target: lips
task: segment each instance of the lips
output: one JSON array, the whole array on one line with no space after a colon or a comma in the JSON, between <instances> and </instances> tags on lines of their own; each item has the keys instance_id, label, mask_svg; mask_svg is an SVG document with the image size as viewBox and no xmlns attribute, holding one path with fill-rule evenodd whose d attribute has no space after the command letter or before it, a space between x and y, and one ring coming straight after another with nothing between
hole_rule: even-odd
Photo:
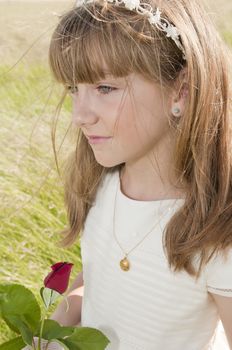
<instances>
[{"instance_id":1,"label":"lips","mask_svg":"<svg viewBox=\"0 0 232 350\"><path fill-rule=\"evenodd\" d=\"M92 135L88 135L86 136L90 139L100 139L109 138L111 137L103 136Z\"/></svg>"},{"instance_id":2,"label":"lips","mask_svg":"<svg viewBox=\"0 0 232 350\"><path fill-rule=\"evenodd\" d=\"M103 144L104 142L108 142L106 141L110 139L113 137L98 136L95 135L91 136L87 136L88 140L89 143L92 144Z\"/></svg>"}]
</instances>

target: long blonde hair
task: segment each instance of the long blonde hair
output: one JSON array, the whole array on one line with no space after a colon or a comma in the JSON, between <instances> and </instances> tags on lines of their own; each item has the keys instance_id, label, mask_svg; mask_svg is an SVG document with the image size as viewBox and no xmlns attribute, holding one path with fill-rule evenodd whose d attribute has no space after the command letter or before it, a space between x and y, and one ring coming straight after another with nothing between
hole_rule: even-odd
<instances>
[{"instance_id":1,"label":"long blonde hair","mask_svg":"<svg viewBox=\"0 0 232 350\"><path fill-rule=\"evenodd\" d=\"M213 254L232 246L232 201L231 112L231 92L229 82L229 51L219 36L206 12L197 0L169 0L147 2L161 9L162 15L178 28L181 33L181 40L185 51L186 61L182 58L182 53L173 40L150 24L146 18L121 6L118 6L99 0L98 1L79 8L74 8L62 16L53 34L50 46L49 57L51 69L57 81L67 86L74 86L78 83L92 83L105 78L102 62L103 57L111 73L117 77L125 77L131 72L135 72L168 87L177 78L180 71L185 67L189 90L188 104L179 123L174 156L175 167L181 176L183 183L187 183L185 204L175 214L166 226L163 245L166 251L169 264L175 271L185 270L191 275L198 277L204 265L212 258ZM75 152L70 155L66 171L65 194L69 223L69 227L64 231L63 245L67 246L73 243L82 229L89 210L96 196L98 187L106 174L120 168L123 164L110 168L106 168L97 163L92 150L84 135L79 129ZM200 257L199 268L195 270L192 259L197 252Z\"/></svg>"}]
</instances>

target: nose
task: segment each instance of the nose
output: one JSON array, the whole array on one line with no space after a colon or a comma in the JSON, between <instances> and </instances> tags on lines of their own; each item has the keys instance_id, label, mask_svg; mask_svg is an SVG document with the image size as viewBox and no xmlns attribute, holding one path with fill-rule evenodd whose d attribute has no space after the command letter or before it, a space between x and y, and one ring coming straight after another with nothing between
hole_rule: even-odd
<instances>
[{"instance_id":1,"label":"nose","mask_svg":"<svg viewBox=\"0 0 232 350\"><path fill-rule=\"evenodd\" d=\"M87 88L79 88L78 86L78 93L74 94L73 99L73 105L72 120L74 124L78 127L83 127L83 126L95 124L98 120L97 114L96 113L96 109L94 109L94 105L93 100L90 93Z\"/></svg>"}]
</instances>

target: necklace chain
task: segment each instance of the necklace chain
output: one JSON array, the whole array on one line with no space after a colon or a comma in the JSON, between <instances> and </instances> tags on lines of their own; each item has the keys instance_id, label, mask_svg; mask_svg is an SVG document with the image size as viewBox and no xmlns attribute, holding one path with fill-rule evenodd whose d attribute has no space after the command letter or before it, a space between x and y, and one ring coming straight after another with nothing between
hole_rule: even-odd
<instances>
[{"instance_id":1,"label":"necklace chain","mask_svg":"<svg viewBox=\"0 0 232 350\"><path fill-rule=\"evenodd\" d=\"M116 241L122 251L124 255L124 257L120 262L120 266L123 271L128 271L130 268L130 263L128 259L127 258L128 255L141 244L154 229L158 224L160 221L159 219L156 223L146 234L138 243L127 252L125 252L116 235L115 230L115 217L117 194L119 190L120 186L120 175L119 177L119 182L117 187L116 185L116 191L114 204L113 223L113 234ZM172 209L169 206L168 210Z\"/></svg>"}]
</instances>

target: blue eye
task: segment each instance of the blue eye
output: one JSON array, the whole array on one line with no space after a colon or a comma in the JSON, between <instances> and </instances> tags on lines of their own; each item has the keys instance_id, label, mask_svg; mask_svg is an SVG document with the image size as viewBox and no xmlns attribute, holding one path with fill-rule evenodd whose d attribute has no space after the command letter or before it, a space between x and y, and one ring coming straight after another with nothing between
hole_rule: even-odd
<instances>
[{"instance_id":1,"label":"blue eye","mask_svg":"<svg viewBox=\"0 0 232 350\"><path fill-rule=\"evenodd\" d=\"M97 87L97 89L100 93L105 95L108 94L114 90L116 90L116 88L109 86L105 85L101 85ZM78 87L76 86L67 86L66 88L69 94L73 95L74 94L78 92Z\"/></svg>"},{"instance_id":2,"label":"blue eye","mask_svg":"<svg viewBox=\"0 0 232 350\"><path fill-rule=\"evenodd\" d=\"M116 88L110 86L102 85L100 86L99 87L98 85L97 90L101 92L99 93L106 94L107 94L113 91L114 90L116 90Z\"/></svg>"}]
</instances>

